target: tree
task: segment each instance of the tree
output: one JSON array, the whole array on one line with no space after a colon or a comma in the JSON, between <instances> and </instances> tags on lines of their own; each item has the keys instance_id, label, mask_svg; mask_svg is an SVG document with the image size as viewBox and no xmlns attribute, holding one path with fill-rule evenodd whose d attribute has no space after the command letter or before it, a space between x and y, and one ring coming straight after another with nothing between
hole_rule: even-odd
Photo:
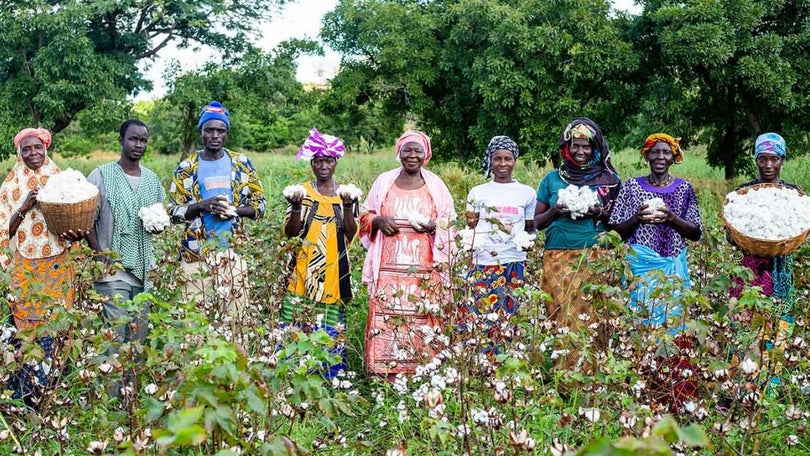
<instances>
[{"instance_id":1,"label":"tree","mask_svg":"<svg viewBox=\"0 0 810 456\"><path fill-rule=\"evenodd\" d=\"M210 45L235 59L250 46L249 38L256 30L257 20L266 17L272 6L282 4L287 0L248 0L233 2L218 0L172 0L168 1L138 0L119 1L103 0L25 0L6 1L0 13L0 96L3 101L0 107L0 134L8 138L20 126L41 125L57 133L68 126L80 112L86 109L95 109L111 100L123 102L128 95L150 87L150 83L144 79L138 67L139 61L152 59L171 41L183 48L199 45Z\"/></svg>"},{"instance_id":2,"label":"tree","mask_svg":"<svg viewBox=\"0 0 810 456\"><path fill-rule=\"evenodd\" d=\"M735 177L743 165L751 166L750 155L754 138L764 131L777 131L784 135L793 151L801 150L807 142L808 115L810 104L810 3L796 0L691 0L676 2L646 0L642 14L628 23L627 36L644 58L639 75L639 112L635 119L649 131L662 129L708 144L708 160L711 165L724 167L726 179Z\"/></svg>"},{"instance_id":3,"label":"tree","mask_svg":"<svg viewBox=\"0 0 810 456\"><path fill-rule=\"evenodd\" d=\"M322 36L329 45L344 55L341 71L332 81L333 104L349 109L353 106L380 103L386 116L402 125L405 121L412 120L433 135L436 155L465 160L478 157L492 135L507 134L517 138L524 151L540 161L556 156L556 140L564 126L576 116L587 115L621 124L628 94L633 89L622 81L623 75L636 68L638 59L629 43L621 37L608 0L459 0L449 1L341 0L336 9L326 16Z\"/></svg>"}]
</instances>

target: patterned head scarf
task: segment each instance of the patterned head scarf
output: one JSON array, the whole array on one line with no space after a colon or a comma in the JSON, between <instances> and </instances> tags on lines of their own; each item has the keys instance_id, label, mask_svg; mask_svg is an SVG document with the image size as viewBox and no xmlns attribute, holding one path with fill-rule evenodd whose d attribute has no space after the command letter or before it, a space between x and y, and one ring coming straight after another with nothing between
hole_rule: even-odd
<instances>
[{"instance_id":1,"label":"patterned head scarf","mask_svg":"<svg viewBox=\"0 0 810 456\"><path fill-rule=\"evenodd\" d=\"M486 149L484 154L482 167L485 177L488 178L491 176L491 167L492 157L495 152L499 150L507 150L511 152L516 160L519 155L519 150L515 141L511 138L507 136L494 136L490 141Z\"/></svg>"},{"instance_id":2,"label":"patterned head scarf","mask_svg":"<svg viewBox=\"0 0 810 456\"><path fill-rule=\"evenodd\" d=\"M330 135L320 133L316 128L312 128L308 137L298 151L295 158L302 160L311 160L317 157L331 157L337 159L341 158L345 152L345 147L343 142L337 137Z\"/></svg>"},{"instance_id":3,"label":"patterned head scarf","mask_svg":"<svg viewBox=\"0 0 810 456\"><path fill-rule=\"evenodd\" d=\"M673 153L674 163L680 163L683 161L684 155L679 143L679 138L674 138L668 134L660 133L656 133L647 137L644 144L640 152L642 156L645 160L647 154L657 142L664 142L669 145Z\"/></svg>"},{"instance_id":4,"label":"patterned head scarf","mask_svg":"<svg viewBox=\"0 0 810 456\"><path fill-rule=\"evenodd\" d=\"M52 142L52 138L51 134L47 129L41 128L25 128L18 133L14 138L14 144L15 148L19 151L22 140L28 137L33 136L39 139L44 145L46 150L49 149Z\"/></svg>"},{"instance_id":5,"label":"patterned head scarf","mask_svg":"<svg viewBox=\"0 0 810 456\"><path fill-rule=\"evenodd\" d=\"M210 104L202 108L199 121L197 127L199 131L207 121L214 120L219 120L225 123L228 130L230 130L229 114L229 110L225 108L222 104L217 101L212 101Z\"/></svg>"},{"instance_id":6,"label":"patterned head scarf","mask_svg":"<svg viewBox=\"0 0 810 456\"><path fill-rule=\"evenodd\" d=\"M598 125L587 117L580 117L566 126L558 141L559 150L564 162L559 170L560 178L567 183L579 186L603 186L617 189L620 182L618 175L611 163L609 148ZM570 149L574 139L587 139L592 147L592 156L588 164L580 166L571 158Z\"/></svg>"},{"instance_id":7,"label":"patterned head scarf","mask_svg":"<svg viewBox=\"0 0 810 456\"><path fill-rule=\"evenodd\" d=\"M432 156L432 152L431 148L430 139L426 134L420 131L408 130L398 138L395 145L396 157L398 160L400 157L400 152L404 145L410 142L415 142L421 145L425 151L424 167L426 166Z\"/></svg>"},{"instance_id":8,"label":"patterned head scarf","mask_svg":"<svg viewBox=\"0 0 810 456\"><path fill-rule=\"evenodd\" d=\"M766 133L756 137L754 151L756 157L763 153L769 153L777 155L781 157L786 157L786 142L783 137L775 133Z\"/></svg>"}]
</instances>

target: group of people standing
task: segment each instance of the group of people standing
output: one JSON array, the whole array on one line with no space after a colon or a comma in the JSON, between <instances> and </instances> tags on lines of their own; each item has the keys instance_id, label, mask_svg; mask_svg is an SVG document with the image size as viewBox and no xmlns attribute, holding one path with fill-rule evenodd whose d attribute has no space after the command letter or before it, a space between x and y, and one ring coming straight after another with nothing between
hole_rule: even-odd
<instances>
[{"instance_id":1,"label":"group of people standing","mask_svg":"<svg viewBox=\"0 0 810 456\"><path fill-rule=\"evenodd\" d=\"M473 298L458 305L458 327L485 315L488 322L506 319L519 308L520 300L513 291L524 284L526 249L513 241L522 233L546 232L540 288L551 296L545 304L547 318L575 333L598 321L591 294L584 291L584 283L598 281L590 266L610 250L599 238L607 230L615 230L629 247L626 258L633 276L628 307L639 314L641 324L664 326L679 348L689 347L689 339L680 336L685 328L683 310L675 297L691 286L686 256L688 242L701 239L703 225L695 191L688 181L670 174L671 166L683 162L684 154L677 139L661 132L648 136L639 152L650 168L647 174L622 181L612 164L610 151L599 126L585 116L567 124L558 141L561 165L545 176L536 190L516 180L512 174L520 152L517 143L507 136L493 136L484 153L483 168L487 182L470 190L466 203L466 226L475 230L476 239L468 281ZM345 148L338 138L313 131L297 157L310 160L316 179L306 185L307 194L289 201L284 234L305 240L293 264L284 319L294 324L297 309L316 309L334 337L341 339L344 305L352 299L348 245L358 236L366 250L362 278L369 291L369 309L364 343L367 372L392 379L395 374L413 372L418 365L429 361L434 352L426 341L434 340L446 322L436 310L449 301L446 272L457 246L454 231L455 211L450 193L439 177L425 168L432 155L429 137L418 131L407 131L396 142L395 153L402 166L379 175L363 203L338 197L340 186L332 176ZM779 166L785 155L784 140L774 133L757 138L756 155L759 177L752 183L779 182ZM572 186L589 188L597 198L582 216L573 217L570 208L558 201L560 190ZM596 367L594 360L583 357L578 349L572 347L557 363L592 375ZM742 263L755 270L759 281L777 276L773 264L785 264L783 259L748 259ZM695 386L687 379L674 386L676 402L692 394ZM486 334L495 349L501 341L498 324L484 324ZM678 283L666 297L654 291L663 279ZM689 361L676 356L670 361L676 371L688 371ZM313 290L332 290L317 296ZM319 286L305 285L314 280Z\"/></svg>"},{"instance_id":2,"label":"group of people standing","mask_svg":"<svg viewBox=\"0 0 810 456\"><path fill-rule=\"evenodd\" d=\"M17 151L16 162L0 188L0 248L4 249L0 260L11 276L9 302L12 326L18 331L39 327L47 319L72 306L74 298L74 270L68 259L70 244L83 240L98 254L97 258L109 265L108 273L94 282L95 291L103 297L103 315L113 330L118 344L137 340L143 342L147 334L149 306L148 300L140 300L141 307L132 312L128 303L141 293L153 289L148 274L156 265L152 236L157 233L146 230L138 210L166 200L166 193L159 177L141 163L147 146L149 133L146 124L134 118L122 123L119 131L120 157L117 161L101 165L90 173L87 180L98 188L100 198L95 222L89 231L54 234L48 228L43 214L36 202L38 192L50 178L61 171L47 154L52 140L50 132L42 128L27 128L19 132L13 140ZM228 110L215 101L203 108L198 125L204 147L177 165L169 194L168 214L173 222L186 226L180 253L184 267L195 271L206 268L205 260L212 242L227 247L230 235L239 228L242 218L260 218L265 211L265 203L262 186L255 169L247 157L227 150L224 146L230 127ZM48 382L49 363L56 348L52 334L38 334L36 340L43 350L44 360L39 366L25 363L7 385L13 392L13 398L31 400ZM196 279L189 274L184 279L190 283Z\"/></svg>"},{"instance_id":3,"label":"group of people standing","mask_svg":"<svg viewBox=\"0 0 810 456\"><path fill-rule=\"evenodd\" d=\"M541 287L550 297L545 304L547 318L572 331L583 330L594 321L593 303L582 285L595 279L589 265L608 251L599 238L606 230L615 230L629 246L628 263L637 280L631 290L629 308L644 313L643 324L666 325L675 336L684 328L679 305L652 292L661 278L678 278L681 290L691 287L686 259L687 242L701 239L702 223L695 191L687 180L670 175L670 167L682 161L685 154L674 137L660 133L649 136L640 151L650 173L622 181L612 164L610 151L599 126L585 116L567 124L558 141L561 166L545 175L536 190L515 180L513 173L520 152L516 141L506 136L494 136L484 151L483 170L488 182L470 189L465 208L465 224L477 234L468 278L473 296L458 308L459 327L484 315L489 322L508 319L521 305L513 291L524 284L528 248L514 241L523 234L545 233ZM302 241L288 262L287 294L279 312L284 323L325 330L335 341L334 354L343 359L344 306L354 298L349 246L358 236L366 252L361 278L368 288L369 306L365 337L365 356L367 372L393 380L397 373L411 373L434 354L430 341L446 337L444 307L453 300L448 287L450 265L458 249L455 205L449 190L440 177L425 168L433 157L429 136L409 129L396 141L395 152L400 166L378 176L363 201L336 182L333 174L346 149L340 139L313 129L296 156L310 163L314 179L303 184L303 193L288 194L283 234ZM66 258L70 243L86 238L91 249L115 253L116 268L95 283L96 292L108 297L103 314L114 325L120 342L145 339L147 306L132 316L121 304L151 287L147 273L155 264L151 235L138 217L138 209L166 199L158 175L140 164L148 143L148 126L137 120L127 120L120 128L121 159L98 167L87 179L99 189L101 204L93 229L85 233L51 234L35 202L37 191L59 169L46 154L52 138L45 129L24 129L14 139L18 160L0 189L0 246L10 250L13 256L0 258L12 276L12 323L18 330L40 325L55 309L71 307L73 271ZM168 211L172 221L185 226L180 254L186 274L203 272L211 248L228 248L229 239L244 218L259 219L267 209L261 181L249 158L224 148L230 128L229 111L214 101L202 110L198 126L204 147L178 164L170 187ZM756 140L756 162L760 181L780 183L779 174L786 149L783 138L770 133ZM789 259L744 258L743 264L755 271L758 283L772 283L771 293L790 299ZM573 216L571 208L559 201L560 190L572 186L589 188L597 197L586 212ZM11 384L17 398L42 385L42 370L24 370ZM573 349L558 362L591 375L596 366ZM488 324L486 334L497 351L499 325ZM37 339L48 357L52 355L53 340L46 336ZM327 368L323 375L334 376L344 367L342 361Z\"/></svg>"}]
</instances>

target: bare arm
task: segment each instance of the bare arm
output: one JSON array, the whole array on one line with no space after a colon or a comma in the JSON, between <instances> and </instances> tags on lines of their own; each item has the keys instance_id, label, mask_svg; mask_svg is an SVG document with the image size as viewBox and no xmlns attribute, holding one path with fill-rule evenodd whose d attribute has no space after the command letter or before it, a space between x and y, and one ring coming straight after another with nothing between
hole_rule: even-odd
<instances>
[{"instance_id":1,"label":"bare arm","mask_svg":"<svg viewBox=\"0 0 810 456\"><path fill-rule=\"evenodd\" d=\"M557 218L562 215L566 216L570 214L570 210L565 207L558 204L551 205L541 202L537 202L533 222L534 228L538 230L542 230L546 228Z\"/></svg>"}]
</instances>

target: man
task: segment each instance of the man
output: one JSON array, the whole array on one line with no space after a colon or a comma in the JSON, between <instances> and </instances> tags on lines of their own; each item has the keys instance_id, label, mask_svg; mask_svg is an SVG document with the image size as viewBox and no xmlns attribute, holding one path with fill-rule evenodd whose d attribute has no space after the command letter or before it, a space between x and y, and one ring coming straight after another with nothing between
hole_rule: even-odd
<instances>
[{"instance_id":1,"label":"man","mask_svg":"<svg viewBox=\"0 0 810 456\"><path fill-rule=\"evenodd\" d=\"M165 192L157 175L139 163L145 152L148 139L148 129L144 123L136 119L129 119L121 125L119 133L121 151L120 160L97 167L88 177L88 181L97 186L100 193L100 206L97 218L88 238L89 246L97 252L111 251L116 254L112 260L120 264L121 269L97 281L94 285L95 291L110 298L104 305L103 316L111 322L120 323L115 329L117 340L122 343L138 339L142 344L146 337L149 302L135 315L130 315L121 304L132 299L137 295L152 288L147 276L148 271L155 267L155 260L151 237L152 233L146 231L138 214L140 208L162 202L165 198Z\"/></svg>"},{"instance_id":2,"label":"man","mask_svg":"<svg viewBox=\"0 0 810 456\"><path fill-rule=\"evenodd\" d=\"M227 257L236 267L229 280L232 286L241 276L243 261L228 247L231 235L241 228L241 222L243 218L258 219L264 214L266 205L261 182L254 166L246 156L226 149L225 144L230 130L229 111L217 101L213 101L202 109L198 125L202 141L203 149L193 153L176 167L170 191L170 214L173 223L181 223L186 226L180 249L181 263L187 279L202 272L205 278L202 282L187 280L185 287L186 298L199 297L209 288L214 274L205 265L205 261L214 259L207 257L212 245L227 251Z\"/></svg>"}]
</instances>

